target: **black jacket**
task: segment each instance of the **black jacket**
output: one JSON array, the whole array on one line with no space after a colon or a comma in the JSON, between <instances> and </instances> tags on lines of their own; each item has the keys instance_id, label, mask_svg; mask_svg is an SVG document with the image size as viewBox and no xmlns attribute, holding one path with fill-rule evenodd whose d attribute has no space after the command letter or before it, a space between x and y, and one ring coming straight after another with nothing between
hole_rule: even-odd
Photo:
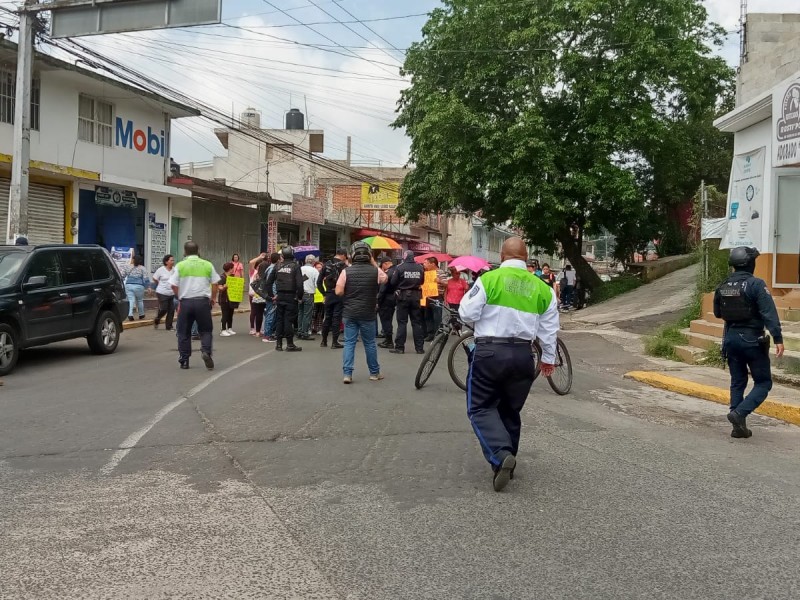
<instances>
[{"instance_id":1,"label":"black jacket","mask_svg":"<svg viewBox=\"0 0 800 600\"><path fill-rule=\"evenodd\" d=\"M267 290L273 290L273 283L278 295L293 295L299 300L303 300L303 275L299 263L292 260L275 265L267 281Z\"/></svg>"},{"instance_id":2,"label":"black jacket","mask_svg":"<svg viewBox=\"0 0 800 600\"><path fill-rule=\"evenodd\" d=\"M750 329L758 331L763 331L765 327L772 336L776 344L782 344L783 342L781 326L777 310L773 299L768 290L764 281L745 271L736 271L727 278L726 282L741 281L747 280L747 285L744 290L745 294L751 303L753 314L749 320L732 323L726 323L729 328L740 329ZM718 318L722 318L720 291L719 287L715 293L713 305L714 315Z\"/></svg>"},{"instance_id":3,"label":"black jacket","mask_svg":"<svg viewBox=\"0 0 800 600\"><path fill-rule=\"evenodd\" d=\"M405 260L406 261L395 267L389 283L394 291L421 291L424 280L424 267L414 262L413 257Z\"/></svg>"},{"instance_id":4,"label":"black jacket","mask_svg":"<svg viewBox=\"0 0 800 600\"><path fill-rule=\"evenodd\" d=\"M396 305L396 301L391 283L392 277L396 268L394 265L387 270L387 279L386 283L380 285L378 296L378 303L379 307L392 307Z\"/></svg>"},{"instance_id":5,"label":"black jacket","mask_svg":"<svg viewBox=\"0 0 800 600\"><path fill-rule=\"evenodd\" d=\"M343 300L344 304L343 311L344 318L368 321L374 321L376 317L376 304L379 287L378 280L378 268L368 263L358 262L346 268L346 280Z\"/></svg>"},{"instance_id":6,"label":"black jacket","mask_svg":"<svg viewBox=\"0 0 800 600\"><path fill-rule=\"evenodd\" d=\"M317 289L322 293L327 296L331 295L335 296L335 288L339 276L346 266L344 262L335 258L327 262L324 266L317 281Z\"/></svg>"}]
</instances>

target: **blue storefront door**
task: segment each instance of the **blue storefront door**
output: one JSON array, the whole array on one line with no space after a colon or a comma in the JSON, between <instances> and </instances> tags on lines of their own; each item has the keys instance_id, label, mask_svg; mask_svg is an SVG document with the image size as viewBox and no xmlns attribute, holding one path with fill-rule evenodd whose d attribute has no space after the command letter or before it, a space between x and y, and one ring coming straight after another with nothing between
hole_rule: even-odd
<instances>
[{"instance_id":1,"label":"blue storefront door","mask_svg":"<svg viewBox=\"0 0 800 600\"><path fill-rule=\"evenodd\" d=\"M124 208L97 204L95 200L95 192L90 190L81 190L79 200L79 228L78 241L82 244L98 244L109 249L113 246L120 247L133 247L139 255L144 255L144 237L145 203L141 198L135 209Z\"/></svg>"}]
</instances>

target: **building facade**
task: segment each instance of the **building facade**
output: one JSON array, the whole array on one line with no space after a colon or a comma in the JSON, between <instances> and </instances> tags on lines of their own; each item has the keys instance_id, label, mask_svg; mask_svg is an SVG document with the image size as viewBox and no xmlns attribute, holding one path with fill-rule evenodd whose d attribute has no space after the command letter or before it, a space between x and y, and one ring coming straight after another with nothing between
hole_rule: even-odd
<instances>
[{"instance_id":1,"label":"building facade","mask_svg":"<svg viewBox=\"0 0 800 600\"><path fill-rule=\"evenodd\" d=\"M191 192L167 185L170 168L169 142L172 119L196 115L194 110L170 100L36 52L31 113L31 148L28 239L32 243L88 243L130 249L143 256L152 271L160 265L163 254L173 251L191 236ZM0 39L0 222L5 231L7 224L11 164L13 151L13 124L15 89L16 44Z\"/></svg>"}]
</instances>

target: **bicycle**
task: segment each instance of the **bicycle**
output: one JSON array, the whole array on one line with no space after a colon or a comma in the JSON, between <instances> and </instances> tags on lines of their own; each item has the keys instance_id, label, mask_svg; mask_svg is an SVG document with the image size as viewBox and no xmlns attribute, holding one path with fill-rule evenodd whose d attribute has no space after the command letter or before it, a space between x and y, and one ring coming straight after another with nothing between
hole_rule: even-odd
<instances>
[{"instance_id":1,"label":"bicycle","mask_svg":"<svg viewBox=\"0 0 800 600\"><path fill-rule=\"evenodd\" d=\"M470 331L461 335L450 351L448 358L448 369L452 380L462 391L468 391L466 382L468 375L470 358L475 346L474 334ZM558 337L555 366L555 370L552 375L547 378L550 386L557 395L567 395L571 389L573 381L573 370L570 356L566 346L562 340ZM531 343L534 363L534 382L541 373L540 359L542 352L538 339Z\"/></svg>"},{"instance_id":2,"label":"bicycle","mask_svg":"<svg viewBox=\"0 0 800 600\"><path fill-rule=\"evenodd\" d=\"M434 339L430 346L425 353L416 375L415 382L416 389L421 389L428 381L440 359L448 342L450 336L453 331L460 333L461 328L465 326L458 316L458 313L447 307L441 301L433 300L429 301L435 306L439 306L451 316L448 320L440 324Z\"/></svg>"}]
</instances>

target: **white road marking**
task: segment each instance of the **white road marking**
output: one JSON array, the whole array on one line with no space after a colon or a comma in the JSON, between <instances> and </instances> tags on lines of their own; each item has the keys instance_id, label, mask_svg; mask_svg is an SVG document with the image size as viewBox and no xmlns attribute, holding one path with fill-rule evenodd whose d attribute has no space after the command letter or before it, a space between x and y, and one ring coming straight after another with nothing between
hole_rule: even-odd
<instances>
[{"instance_id":1,"label":"white road marking","mask_svg":"<svg viewBox=\"0 0 800 600\"><path fill-rule=\"evenodd\" d=\"M122 442L109 461L100 471L102 475L109 475L146 434L171 412L187 400L193 397L224 376L254 361L266 356L275 350L270 350L247 359L237 364L227 368L215 374L193 388L185 395L169 403L156 413L145 426L131 434Z\"/></svg>"}]
</instances>

